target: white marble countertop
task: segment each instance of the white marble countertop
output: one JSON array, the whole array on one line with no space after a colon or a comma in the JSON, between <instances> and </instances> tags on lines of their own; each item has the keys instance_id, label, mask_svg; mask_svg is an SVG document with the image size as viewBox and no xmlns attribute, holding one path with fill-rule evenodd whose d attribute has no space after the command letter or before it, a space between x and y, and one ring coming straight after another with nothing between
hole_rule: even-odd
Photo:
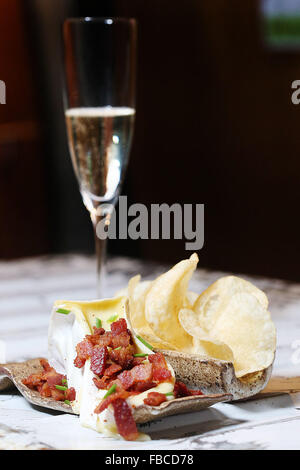
<instances>
[{"instance_id":1,"label":"white marble countertop","mask_svg":"<svg viewBox=\"0 0 300 470\"><path fill-rule=\"evenodd\" d=\"M32 406L16 391L0 392L0 449L39 449L44 448L67 449L210 449L300 449L300 393L231 404L219 404L209 409L196 413L167 418L144 427L145 431L151 435L152 441L141 443L131 443L105 438L90 430L81 427L76 416L55 412ZM31 358L47 355L47 328L52 304L57 298L84 299L96 298L95 266L93 258L76 255L45 257L18 261L0 263L0 362L22 361ZM270 309L278 332L278 345L273 374L288 377L300 377L300 285L277 280L246 277L266 292L270 300ZM124 258L114 258L108 265L107 292L108 296L125 286L131 276L140 273L150 280L165 268ZM206 271L199 269L191 284L191 289L198 293L224 273Z\"/></svg>"}]
</instances>

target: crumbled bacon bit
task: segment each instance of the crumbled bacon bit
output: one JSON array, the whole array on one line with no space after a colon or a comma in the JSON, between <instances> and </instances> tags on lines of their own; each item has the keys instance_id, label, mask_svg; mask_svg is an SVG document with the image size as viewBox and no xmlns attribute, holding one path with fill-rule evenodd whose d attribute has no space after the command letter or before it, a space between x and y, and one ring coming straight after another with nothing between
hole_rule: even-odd
<instances>
[{"instance_id":1,"label":"crumbled bacon bit","mask_svg":"<svg viewBox=\"0 0 300 470\"><path fill-rule=\"evenodd\" d=\"M110 388L108 387L110 383L111 378L106 376L103 376L101 379L99 378L94 377L93 380L93 381L95 385L98 389L106 389Z\"/></svg>"},{"instance_id":2,"label":"crumbled bacon bit","mask_svg":"<svg viewBox=\"0 0 300 470\"><path fill-rule=\"evenodd\" d=\"M103 347L95 346L92 351L91 360L91 365L90 367L93 373L99 376L103 375L104 372L106 367L106 361L108 356L108 352L107 347Z\"/></svg>"},{"instance_id":3,"label":"crumbled bacon bit","mask_svg":"<svg viewBox=\"0 0 300 470\"><path fill-rule=\"evenodd\" d=\"M189 393L189 391L187 387L183 382L177 381L176 380L174 387L174 394L175 398L185 397L186 396L190 396Z\"/></svg>"},{"instance_id":4,"label":"crumbled bacon bit","mask_svg":"<svg viewBox=\"0 0 300 470\"><path fill-rule=\"evenodd\" d=\"M130 388L134 383L134 381L130 371L129 370L125 370L120 374L118 375L118 379L121 383L122 387L126 390Z\"/></svg>"},{"instance_id":5,"label":"crumbled bacon bit","mask_svg":"<svg viewBox=\"0 0 300 470\"><path fill-rule=\"evenodd\" d=\"M105 329L101 327L99 328L98 328L94 326L93 328L94 334L95 335L103 335L105 333Z\"/></svg>"},{"instance_id":6,"label":"crumbled bacon bit","mask_svg":"<svg viewBox=\"0 0 300 470\"><path fill-rule=\"evenodd\" d=\"M46 382L50 385L49 386L61 385L63 379L66 379L66 376L58 373L54 369L51 370L43 373L43 380L48 381Z\"/></svg>"},{"instance_id":7,"label":"crumbled bacon bit","mask_svg":"<svg viewBox=\"0 0 300 470\"><path fill-rule=\"evenodd\" d=\"M121 436L126 440L133 440L137 439L138 435L137 427L133 417L131 409L126 401L121 398L119 398L112 403L114 411L114 415L118 431Z\"/></svg>"},{"instance_id":8,"label":"crumbled bacon bit","mask_svg":"<svg viewBox=\"0 0 300 470\"><path fill-rule=\"evenodd\" d=\"M54 400L59 401L63 401L66 400L64 391L59 390L55 389L51 389L51 396Z\"/></svg>"},{"instance_id":9,"label":"crumbled bacon bit","mask_svg":"<svg viewBox=\"0 0 300 470\"><path fill-rule=\"evenodd\" d=\"M23 379L22 383L31 389L34 389L39 386L42 386L43 382L42 378L42 374L31 374L30 376L24 379Z\"/></svg>"},{"instance_id":10,"label":"crumbled bacon bit","mask_svg":"<svg viewBox=\"0 0 300 470\"><path fill-rule=\"evenodd\" d=\"M96 328L94 325L93 329L94 333L91 335L86 335L85 338L86 339L92 343L93 345L97 344L101 341L100 338L101 336L105 335L105 329L103 328Z\"/></svg>"},{"instance_id":11,"label":"crumbled bacon bit","mask_svg":"<svg viewBox=\"0 0 300 470\"><path fill-rule=\"evenodd\" d=\"M195 390L189 389L190 394L191 396L195 396L204 395L202 391L200 390Z\"/></svg>"},{"instance_id":12,"label":"crumbled bacon bit","mask_svg":"<svg viewBox=\"0 0 300 470\"><path fill-rule=\"evenodd\" d=\"M56 388L56 385L63 386L63 380L66 379L66 376L58 373L55 370L45 359L41 359L40 363L43 368L42 372L38 374L33 374L26 378L22 380L22 383L31 389L36 390L44 397L51 398L57 401L62 401L67 400L71 401L75 400L76 394L75 389L71 388L66 390L60 390Z\"/></svg>"},{"instance_id":13,"label":"crumbled bacon bit","mask_svg":"<svg viewBox=\"0 0 300 470\"><path fill-rule=\"evenodd\" d=\"M74 365L77 367L82 368L88 358L92 355L93 345L88 339L84 339L84 340L77 344L76 348L77 356L74 361Z\"/></svg>"},{"instance_id":14,"label":"crumbled bacon bit","mask_svg":"<svg viewBox=\"0 0 300 470\"><path fill-rule=\"evenodd\" d=\"M123 318L122 318L117 321L112 323L111 327L111 331L114 337L115 336L116 336L123 332L127 332L127 324L125 319Z\"/></svg>"},{"instance_id":15,"label":"crumbled bacon bit","mask_svg":"<svg viewBox=\"0 0 300 470\"><path fill-rule=\"evenodd\" d=\"M192 396L203 395L203 392L200 390L194 390L188 389L186 385L182 382L178 381L176 381L174 387L174 394L175 398L179 398L188 396Z\"/></svg>"},{"instance_id":16,"label":"crumbled bacon bit","mask_svg":"<svg viewBox=\"0 0 300 470\"><path fill-rule=\"evenodd\" d=\"M103 347L111 347L112 345L112 339L113 337L111 332L108 331L103 334L99 335L97 334L91 335L87 335L86 337L93 345L97 345Z\"/></svg>"},{"instance_id":17,"label":"crumbled bacon bit","mask_svg":"<svg viewBox=\"0 0 300 470\"><path fill-rule=\"evenodd\" d=\"M120 365L113 363L106 368L104 372L104 376L110 377L114 375L122 370L122 367Z\"/></svg>"},{"instance_id":18,"label":"crumbled bacon bit","mask_svg":"<svg viewBox=\"0 0 300 470\"><path fill-rule=\"evenodd\" d=\"M120 398L125 399L129 397L130 395L130 393L123 390L122 391L118 391L114 393L113 393L99 403L99 405L95 408L94 413L98 414L102 412L111 404L116 400Z\"/></svg>"},{"instance_id":19,"label":"crumbled bacon bit","mask_svg":"<svg viewBox=\"0 0 300 470\"><path fill-rule=\"evenodd\" d=\"M143 382L150 382L152 379L152 364L146 363L134 367L130 370L126 370L119 374L118 378L121 382L125 390L127 390L135 384Z\"/></svg>"},{"instance_id":20,"label":"crumbled bacon bit","mask_svg":"<svg viewBox=\"0 0 300 470\"><path fill-rule=\"evenodd\" d=\"M170 370L166 369L164 369L154 368L153 373L153 378L155 381L162 382L170 380L172 377Z\"/></svg>"},{"instance_id":21,"label":"crumbled bacon bit","mask_svg":"<svg viewBox=\"0 0 300 470\"><path fill-rule=\"evenodd\" d=\"M86 335L86 340L87 340L93 345L91 346L99 345L100 341L100 339L102 335L97 334L93 334L91 335ZM106 342L105 340L104 342Z\"/></svg>"},{"instance_id":22,"label":"crumbled bacon bit","mask_svg":"<svg viewBox=\"0 0 300 470\"><path fill-rule=\"evenodd\" d=\"M167 369L167 364L165 359L162 353L158 352L159 353L151 354L148 356L149 362L153 364L154 368L163 368Z\"/></svg>"},{"instance_id":23,"label":"crumbled bacon bit","mask_svg":"<svg viewBox=\"0 0 300 470\"><path fill-rule=\"evenodd\" d=\"M109 386L109 388L113 385L115 384L116 386L116 390L117 392L121 392L121 391L125 392L125 390L121 382L118 377L117 375L117 378L114 379L110 381Z\"/></svg>"},{"instance_id":24,"label":"crumbled bacon bit","mask_svg":"<svg viewBox=\"0 0 300 470\"><path fill-rule=\"evenodd\" d=\"M154 406L158 406L162 403L166 401L167 401L166 395L159 392L149 392L147 396L144 400L144 403L147 405Z\"/></svg>"},{"instance_id":25,"label":"crumbled bacon bit","mask_svg":"<svg viewBox=\"0 0 300 470\"><path fill-rule=\"evenodd\" d=\"M153 379L158 382L166 381L171 379L172 375L169 369L168 368L166 361L162 353L154 353L156 354L151 354L148 356L149 362L153 364Z\"/></svg>"},{"instance_id":26,"label":"crumbled bacon bit","mask_svg":"<svg viewBox=\"0 0 300 470\"><path fill-rule=\"evenodd\" d=\"M82 368L85 364L86 360L81 358L78 356L74 359L74 363L75 367L80 368Z\"/></svg>"},{"instance_id":27,"label":"crumbled bacon bit","mask_svg":"<svg viewBox=\"0 0 300 470\"><path fill-rule=\"evenodd\" d=\"M72 387L66 391L65 392L65 399L66 399L70 401L74 401L76 397L76 392L74 388Z\"/></svg>"},{"instance_id":28,"label":"crumbled bacon bit","mask_svg":"<svg viewBox=\"0 0 300 470\"><path fill-rule=\"evenodd\" d=\"M134 384L131 388L132 391L136 392L141 393L152 388L156 387L157 384L154 382L148 381L150 382L143 382Z\"/></svg>"},{"instance_id":29,"label":"crumbled bacon bit","mask_svg":"<svg viewBox=\"0 0 300 470\"><path fill-rule=\"evenodd\" d=\"M133 357L132 364L133 367L141 364L145 361L145 357Z\"/></svg>"},{"instance_id":30,"label":"crumbled bacon bit","mask_svg":"<svg viewBox=\"0 0 300 470\"><path fill-rule=\"evenodd\" d=\"M112 347L115 348L121 347L125 347L129 346L131 341L131 337L126 330L117 335L113 336L112 341Z\"/></svg>"},{"instance_id":31,"label":"crumbled bacon bit","mask_svg":"<svg viewBox=\"0 0 300 470\"><path fill-rule=\"evenodd\" d=\"M37 388L38 392L44 397L48 397L48 398L52 396L51 389L49 386L50 385L46 382L42 384L44 385L39 385Z\"/></svg>"},{"instance_id":32,"label":"crumbled bacon bit","mask_svg":"<svg viewBox=\"0 0 300 470\"><path fill-rule=\"evenodd\" d=\"M109 356L112 361L115 362L120 365L124 369L129 369L132 364L133 360L133 355L135 351L135 349L133 345L132 345L127 346L127 347L116 350L112 350L109 352Z\"/></svg>"},{"instance_id":33,"label":"crumbled bacon bit","mask_svg":"<svg viewBox=\"0 0 300 470\"><path fill-rule=\"evenodd\" d=\"M41 360L40 358L40 363L44 370L48 372L49 371L52 369L49 363L46 359L42 358Z\"/></svg>"},{"instance_id":34,"label":"crumbled bacon bit","mask_svg":"<svg viewBox=\"0 0 300 470\"><path fill-rule=\"evenodd\" d=\"M130 372L133 378L134 382L135 383L140 382L138 383L145 382L149 382L152 378L152 370L153 368L151 363L146 363L134 367Z\"/></svg>"}]
</instances>

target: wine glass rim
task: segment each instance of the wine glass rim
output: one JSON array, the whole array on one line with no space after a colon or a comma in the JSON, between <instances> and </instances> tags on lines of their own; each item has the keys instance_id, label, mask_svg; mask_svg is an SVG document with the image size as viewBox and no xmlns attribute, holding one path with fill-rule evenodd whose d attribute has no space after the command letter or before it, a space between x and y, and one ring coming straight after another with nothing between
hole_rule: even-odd
<instances>
[{"instance_id":1,"label":"wine glass rim","mask_svg":"<svg viewBox=\"0 0 300 470\"><path fill-rule=\"evenodd\" d=\"M73 17L67 18L66 17L65 22L78 23L98 23L96 22L102 23L109 24L107 25L118 23L125 23L136 22L135 18L114 17L91 17L85 16L87 17Z\"/></svg>"}]
</instances>

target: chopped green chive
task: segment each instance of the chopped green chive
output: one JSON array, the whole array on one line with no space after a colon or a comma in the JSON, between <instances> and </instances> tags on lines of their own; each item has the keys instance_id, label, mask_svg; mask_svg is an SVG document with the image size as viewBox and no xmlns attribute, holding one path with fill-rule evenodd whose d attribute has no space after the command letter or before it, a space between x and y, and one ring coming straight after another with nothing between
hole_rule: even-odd
<instances>
[{"instance_id":1,"label":"chopped green chive","mask_svg":"<svg viewBox=\"0 0 300 470\"><path fill-rule=\"evenodd\" d=\"M55 384L55 388L59 390L65 391L69 389L65 386L57 385L56 386Z\"/></svg>"},{"instance_id":2,"label":"chopped green chive","mask_svg":"<svg viewBox=\"0 0 300 470\"><path fill-rule=\"evenodd\" d=\"M108 322L112 323L113 322L118 318L118 314L116 314L112 316L108 319Z\"/></svg>"},{"instance_id":3,"label":"chopped green chive","mask_svg":"<svg viewBox=\"0 0 300 470\"><path fill-rule=\"evenodd\" d=\"M107 398L109 396L115 392L116 390L116 384L113 384L104 396L103 399Z\"/></svg>"},{"instance_id":4,"label":"chopped green chive","mask_svg":"<svg viewBox=\"0 0 300 470\"><path fill-rule=\"evenodd\" d=\"M132 355L135 357L145 357L149 355L150 354L144 353L139 353Z\"/></svg>"},{"instance_id":5,"label":"chopped green chive","mask_svg":"<svg viewBox=\"0 0 300 470\"><path fill-rule=\"evenodd\" d=\"M58 313L64 314L66 315L70 313L71 311L66 309L60 308L55 311Z\"/></svg>"},{"instance_id":6,"label":"chopped green chive","mask_svg":"<svg viewBox=\"0 0 300 470\"><path fill-rule=\"evenodd\" d=\"M96 318L96 328L101 328L102 326L102 322L100 318Z\"/></svg>"},{"instance_id":7,"label":"chopped green chive","mask_svg":"<svg viewBox=\"0 0 300 470\"><path fill-rule=\"evenodd\" d=\"M174 393L173 392L169 392L164 394L167 396L174 396Z\"/></svg>"},{"instance_id":8,"label":"chopped green chive","mask_svg":"<svg viewBox=\"0 0 300 470\"><path fill-rule=\"evenodd\" d=\"M137 338L147 347L152 350L154 349L153 346L152 346L145 340L141 337L142 336L137 335Z\"/></svg>"},{"instance_id":9,"label":"chopped green chive","mask_svg":"<svg viewBox=\"0 0 300 470\"><path fill-rule=\"evenodd\" d=\"M62 380L62 384L68 385L67 384L67 379L63 378Z\"/></svg>"},{"instance_id":10,"label":"chopped green chive","mask_svg":"<svg viewBox=\"0 0 300 470\"><path fill-rule=\"evenodd\" d=\"M118 347L114 349L116 351L121 349L121 346Z\"/></svg>"},{"instance_id":11,"label":"chopped green chive","mask_svg":"<svg viewBox=\"0 0 300 470\"><path fill-rule=\"evenodd\" d=\"M70 401L68 400L64 400L64 402L65 404L70 405Z\"/></svg>"}]
</instances>

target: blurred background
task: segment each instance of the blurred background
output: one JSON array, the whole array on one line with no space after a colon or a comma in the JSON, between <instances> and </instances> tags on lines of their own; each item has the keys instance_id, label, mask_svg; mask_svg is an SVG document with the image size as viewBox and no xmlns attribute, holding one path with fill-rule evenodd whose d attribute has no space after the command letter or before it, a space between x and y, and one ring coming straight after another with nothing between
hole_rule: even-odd
<instances>
[{"instance_id":1,"label":"blurred background","mask_svg":"<svg viewBox=\"0 0 300 470\"><path fill-rule=\"evenodd\" d=\"M129 203L205 203L205 245L199 253L201 267L244 273L264 275L300 281L300 225L299 216L300 190L300 107L291 102L291 83L300 78L300 1L292 0L184 0L100 0L0 0L0 79L6 82L6 104L0 107L0 259L6 259L67 252L93 253L94 247L92 227L80 196L68 152L62 102L62 62L61 23L68 16L120 16L137 18L139 24L138 45L137 108L135 132L130 162L123 191L129 198ZM148 240L109 242L110 255L124 255L174 263L186 256L184 241Z\"/></svg>"}]
</instances>

